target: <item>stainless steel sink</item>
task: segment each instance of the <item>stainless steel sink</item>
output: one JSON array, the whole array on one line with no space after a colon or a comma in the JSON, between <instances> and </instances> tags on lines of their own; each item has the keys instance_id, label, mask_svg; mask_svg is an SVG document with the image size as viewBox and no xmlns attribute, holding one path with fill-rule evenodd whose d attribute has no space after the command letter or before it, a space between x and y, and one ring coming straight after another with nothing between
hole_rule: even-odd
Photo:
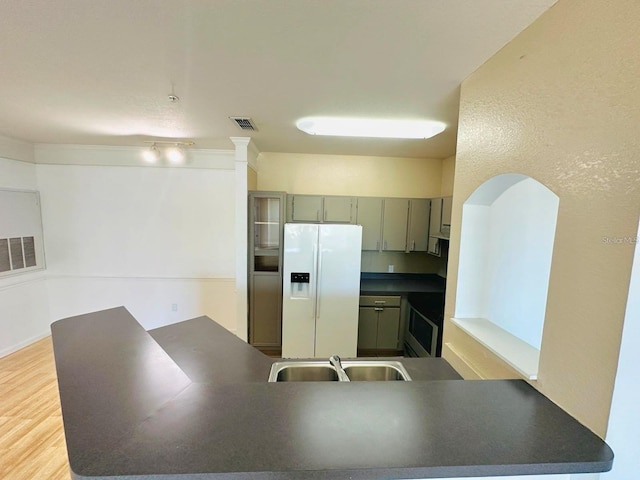
<instances>
[{"instance_id":1,"label":"stainless steel sink","mask_svg":"<svg viewBox=\"0 0 640 480\"><path fill-rule=\"evenodd\" d=\"M333 366L326 362L307 361L303 362L285 361L273 363L269 377L269 382L302 381L338 381L338 375Z\"/></svg>"},{"instance_id":2,"label":"stainless steel sink","mask_svg":"<svg viewBox=\"0 0 640 480\"><path fill-rule=\"evenodd\" d=\"M314 360L310 361L289 361L275 362L272 366L269 377L268 382L303 381L339 381L338 374L328 360ZM410 381L411 378L400 361L375 360L342 360L342 366L350 381Z\"/></svg>"},{"instance_id":3,"label":"stainless steel sink","mask_svg":"<svg viewBox=\"0 0 640 480\"><path fill-rule=\"evenodd\" d=\"M401 362L393 361L355 361L351 362L343 362L344 371L351 381L409 381L411 379Z\"/></svg>"}]
</instances>

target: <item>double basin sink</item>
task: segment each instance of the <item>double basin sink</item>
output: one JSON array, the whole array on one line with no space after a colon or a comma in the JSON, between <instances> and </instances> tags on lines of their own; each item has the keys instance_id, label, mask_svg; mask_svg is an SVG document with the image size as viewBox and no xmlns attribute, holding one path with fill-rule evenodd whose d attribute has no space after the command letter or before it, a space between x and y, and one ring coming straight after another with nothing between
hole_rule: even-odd
<instances>
[{"instance_id":1,"label":"double basin sink","mask_svg":"<svg viewBox=\"0 0 640 480\"><path fill-rule=\"evenodd\" d=\"M309 361L289 361L275 362L272 366L268 381L273 382L312 381L410 381L411 378L400 361L375 360L346 360L341 362L342 368L348 379L338 373L338 369L327 360L311 360Z\"/></svg>"}]
</instances>

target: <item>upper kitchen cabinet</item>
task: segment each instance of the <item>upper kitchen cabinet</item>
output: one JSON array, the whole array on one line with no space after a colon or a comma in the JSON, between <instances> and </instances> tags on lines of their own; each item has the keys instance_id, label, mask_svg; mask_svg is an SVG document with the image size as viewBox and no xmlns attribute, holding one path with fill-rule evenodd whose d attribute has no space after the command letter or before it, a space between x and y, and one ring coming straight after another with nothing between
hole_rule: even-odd
<instances>
[{"instance_id":1,"label":"upper kitchen cabinet","mask_svg":"<svg viewBox=\"0 0 640 480\"><path fill-rule=\"evenodd\" d=\"M407 245L407 234L409 207L410 202L409 199L389 198L384 199L383 216L383 226L382 251L406 251Z\"/></svg>"},{"instance_id":2,"label":"upper kitchen cabinet","mask_svg":"<svg viewBox=\"0 0 640 480\"><path fill-rule=\"evenodd\" d=\"M356 200L352 197L332 196L325 196L323 199L323 221L326 223L355 223L354 221Z\"/></svg>"},{"instance_id":3,"label":"upper kitchen cabinet","mask_svg":"<svg viewBox=\"0 0 640 480\"><path fill-rule=\"evenodd\" d=\"M357 200L357 208L356 223L363 227L362 242L362 250L375 251L380 250L382 227L382 213L383 199L372 197L359 197Z\"/></svg>"},{"instance_id":4,"label":"upper kitchen cabinet","mask_svg":"<svg viewBox=\"0 0 640 480\"><path fill-rule=\"evenodd\" d=\"M288 213L287 217L289 222L318 223L344 223L348 224L355 223L355 209L356 202L354 197L338 196L300 195L288 195L287 208Z\"/></svg>"},{"instance_id":5,"label":"upper kitchen cabinet","mask_svg":"<svg viewBox=\"0 0 640 480\"><path fill-rule=\"evenodd\" d=\"M452 205L452 197L431 198L430 215L429 235L435 237L448 239L449 237L451 223Z\"/></svg>"},{"instance_id":6,"label":"upper kitchen cabinet","mask_svg":"<svg viewBox=\"0 0 640 480\"><path fill-rule=\"evenodd\" d=\"M442 197L431 199L429 230L428 253L438 256L441 255L442 242L448 242L449 238L451 222L452 202L452 197Z\"/></svg>"},{"instance_id":7,"label":"upper kitchen cabinet","mask_svg":"<svg viewBox=\"0 0 640 480\"><path fill-rule=\"evenodd\" d=\"M322 216L322 211L323 197L314 195L287 195L288 213L288 220L292 222L308 222L317 223L321 222Z\"/></svg>"},{"instance_id":8,"label":"upper kitchen cabinet","mask_svg":"<svg viewBox=\"0 0 640 480\"><path fill-rule=\"evenodd\" d=\"M442 204L441 227L440 232L448 237L450 233L451 222L452 212L452 197L444 197L442 200Z\"/></svg>"},{"instance_id":9,"label":"upper kitchen cabinet","mask_svg":"<svg viewBox=\"0 0 640 480\"><path fill-rule=\"evenodd\" d=\"M429 225L431 200L427 199L410 199L409 221L407 239L407 252L426 252L428 249Z\"/></svg>"}]
</instances>

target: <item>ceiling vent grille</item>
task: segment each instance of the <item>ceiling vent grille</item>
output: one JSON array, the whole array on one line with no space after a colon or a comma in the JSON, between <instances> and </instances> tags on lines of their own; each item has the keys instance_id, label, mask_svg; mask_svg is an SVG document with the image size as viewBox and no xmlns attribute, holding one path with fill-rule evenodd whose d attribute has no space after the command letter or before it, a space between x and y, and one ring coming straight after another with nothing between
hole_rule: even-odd
<instances>
[{"instance_id":1,"label":"ceiling vent grille","mask_svg":"<svg viewBox=\"0 0 640 480\"><path fill-rule=\"evenodd\" d=\"M240 128L241 130L250 131L257 131L257 129L251 118L245 117L230 117L230 119L236 123Z\"/></svg>"}]
</instances>

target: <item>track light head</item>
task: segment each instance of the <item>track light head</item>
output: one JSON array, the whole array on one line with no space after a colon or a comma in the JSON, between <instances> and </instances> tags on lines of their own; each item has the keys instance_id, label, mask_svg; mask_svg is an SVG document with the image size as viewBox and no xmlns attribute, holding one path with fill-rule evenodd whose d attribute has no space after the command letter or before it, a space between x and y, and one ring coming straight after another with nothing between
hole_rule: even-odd
<instances>
[{"instance_id":1,"label":"track light head","mask_svg":"<svg viewBox=\"0 0 640 480\"><path fill-rule=\"evenodd\" d=\"M166 156L170 163L175 164L179 164L183 162L185 158L184 148L177 144L175 146L167 148L166 153L165 151Z\"/></svg>"},{"instance_id":2,"label":"track light head","mask_svg":"<svg viewBox=\"0 0 640 480\"><path fill-rule=\"evenodd\" d=\"M148 149L144 150L143 155L144 160L148 163L157 163L160 158L160 151L158 147L157 147L154 142Z\"/></svg>"}]
</instances>

